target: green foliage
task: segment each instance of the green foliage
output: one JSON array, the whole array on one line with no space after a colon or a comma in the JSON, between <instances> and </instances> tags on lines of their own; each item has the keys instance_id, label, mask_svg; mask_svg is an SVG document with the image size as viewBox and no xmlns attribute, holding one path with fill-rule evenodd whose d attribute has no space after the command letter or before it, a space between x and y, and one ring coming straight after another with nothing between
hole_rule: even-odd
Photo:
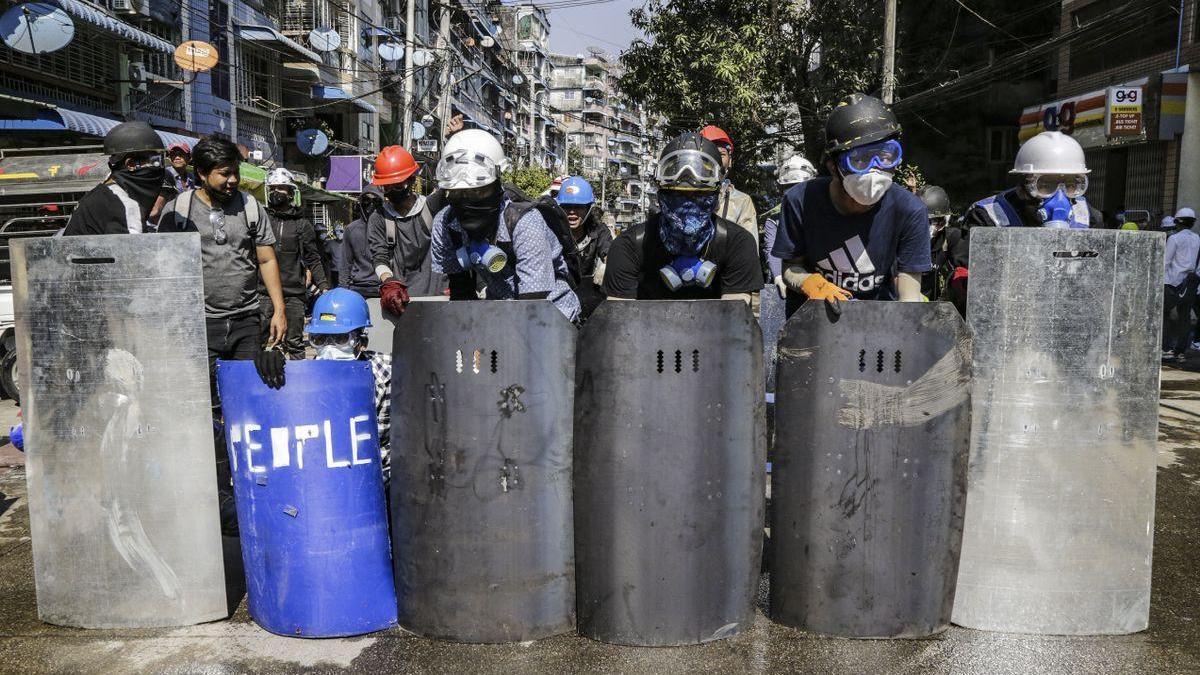
<instances>
[{"instance_id":1,"label":"green foliage","mask_svg":"<svg viewBox=\"0 0 1200 675\"><path fill-rule=\"evenodd\" d=\"M503 180L514 185L531 198L535 198L543 192L548 189L553 179L545 169L539 166L527 166L508 171L503 175Z\"/></svg>"},{"instance_id":2,"label":"green foliage","mask_svg":"<svg viewBox=\"0 0 1200 675\"><path fill-rule=\"evenodd\" d=\"M568 149L567 166L567 174L574 176L580 176L584 175L583 160L582 150L576 146L572 146Z\"/></svg>"},{"instance_id":3,"label":"green foliage","mask_svg":"<svg viewBox=\"0 0 1200 675\"><path fill-rule=\"evenodd\" d=\"M849 92L878 90L882 11L873 0L810 0L806 2L780 2L776 0L648 0L647 4L631 12L633 25L647 34L648 41L637 41L623 55L622 92L668 120L668 135L714 123L726 130L736 143L734 179L750 181L754 163L765 158L781 143L803 148L809 158L818 161L822 154L824 121L833 105ZM821 66L812 69L818 55Z\"/></svg>"}]
</instances>

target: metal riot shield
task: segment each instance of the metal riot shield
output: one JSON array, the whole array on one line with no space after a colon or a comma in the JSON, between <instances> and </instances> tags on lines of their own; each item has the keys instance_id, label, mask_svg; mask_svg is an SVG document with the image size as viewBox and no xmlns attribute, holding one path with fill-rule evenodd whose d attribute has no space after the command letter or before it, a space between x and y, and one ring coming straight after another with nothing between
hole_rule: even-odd
<instances>
[{"instance_id":1,"label":"metal riot shield","mask_svg":"<svg viewBox=\"0 0 1200 675\"><path fill-rule=\"evenodd\" d=\"M969 430L969 366L970 340L961 318L950 303L863 302L843 303L840 319L829 312L823 303L806 303L788 322L779 344L776 447L773 463L773 500L770 607L773 620L818 633L850 637L917 637L937 633L949 625L961 538Z\"/></svg>"},{"instance_id":2,"label":"metal riot shield","mask_svg":"<svg viewBox=\"0 0 1200 675\"><path fill-rule=\"evenodd\" d=\"M569 631L575 626L571 483L572 402L576 331L557 309L547 301L476 301L472 302L413 302L397 323L394 346L391 505L393 548L400 626L421 635L462 642L496 643L533 640Z\"/></svg>"},{"instance_id":3,"label":"metal riot shield","mask_svg":"<svg viewBox=\"0 0 1200 675\"><path fill-rule=\"evenodd\" d=\"M765 435L761 332L745 302L709 301L605 302L587 322L580 341L576 396L575 519L579 634L605 642L647 646L696 644L731 636L752 625L760 568L764 515Z\"/></svg>"},{"instance_id":4,"label":"metal riot shield","mask_svg":"<svg viewBox=\"0 0 1200 675\"><path fill-rule=\"evenodd\" d=\"M218 514L199 241L197 234L32 238L13 241L14 301L28 460L27 471L35 581L40 619L50 623L91 628L180 626L228 616Z\"/></svg>"},{"instance_id":5,"label":"metal riot shield","mask_svg":"<svg viewBox=\"0 0 1200 675\"><path fill-rule=\"evenodd\" d=\"M967 514L953 622L970 628L1044 634L1125 634L1147 628L1150 601L1162 312L1163 239L1160 234L1097 230L973 229L968 314L975 335L972 433Z\"/></svg>"}]
</instances>

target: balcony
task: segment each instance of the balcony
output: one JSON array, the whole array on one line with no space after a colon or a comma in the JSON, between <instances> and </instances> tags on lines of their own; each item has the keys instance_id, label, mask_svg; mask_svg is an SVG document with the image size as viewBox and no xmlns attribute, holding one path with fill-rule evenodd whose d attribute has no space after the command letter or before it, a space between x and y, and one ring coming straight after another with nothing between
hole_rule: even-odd
<instances>
[{"instance_id":1,"label":"balcony","mask_svg":"<svg viewBox=\"0 0 1200 675\"><path fill-rule=\"evenodd\" d=\"M594 77L585 78L583 89L587 91L607 92L608 89L605 83L602 79Z\"/></svg>"}]
</instances>

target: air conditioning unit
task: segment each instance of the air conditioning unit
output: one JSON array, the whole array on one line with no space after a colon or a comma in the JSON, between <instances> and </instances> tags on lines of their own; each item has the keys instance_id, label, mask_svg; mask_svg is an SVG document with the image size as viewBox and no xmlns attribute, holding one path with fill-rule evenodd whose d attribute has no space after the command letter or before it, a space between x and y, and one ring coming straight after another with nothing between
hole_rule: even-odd
<instances>
[{"instance_id":1,"label":"air conditioning unit","mask_svg":"<svg viewBox=\"0 0 1200 675\"><path fill-rule=\"evenodd\" d=\"M111 10L115 12L134 13L138 12L137 3L138 5L138 0L108 0L108 5Z\"/></svg>"},{"instance_id":2,"label":"air conditioning unit","mask_svg":"<svg viewBox=\"0 0 1200 675\"><path fill-rule=\"evenodd\" d=\"M131 62L129 65L129 77L131 90L142 92L148 91L149 77L143 62Z\"/></svg>"}]
</instances>

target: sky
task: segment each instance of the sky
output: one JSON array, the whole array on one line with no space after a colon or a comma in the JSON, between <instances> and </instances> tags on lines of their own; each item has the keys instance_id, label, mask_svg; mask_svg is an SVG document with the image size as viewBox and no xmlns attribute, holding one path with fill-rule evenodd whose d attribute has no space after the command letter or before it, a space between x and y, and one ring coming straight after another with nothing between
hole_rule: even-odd
<instances>
[{"instance_id":1,"label":"sky","mask_svg":"<svg viewBox=\"0 0 1200 675\"><path fill-rule=\"evenodd\" d=\"M638 34L631 24L629 18L629 10L641 5L643 0L614 0L606 3L572 8L550 10L549 14L551 51L566 54L586 53L589 46L596 46L616 57Z\"/></svg>"}]
</instances>

